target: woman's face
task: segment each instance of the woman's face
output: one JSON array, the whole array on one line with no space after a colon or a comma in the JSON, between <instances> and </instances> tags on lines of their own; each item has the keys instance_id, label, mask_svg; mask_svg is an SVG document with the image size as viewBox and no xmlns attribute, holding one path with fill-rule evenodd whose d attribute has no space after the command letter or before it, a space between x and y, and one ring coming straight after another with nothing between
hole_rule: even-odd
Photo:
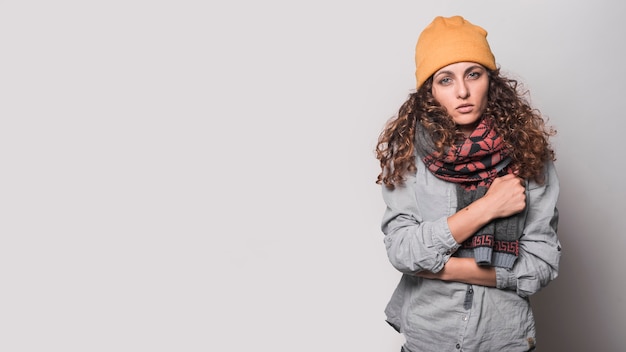
<instances>
[{"instance_id":1,"label":"woman's face","mask_svg":"<svg viewBox=\"0 0 626 352\"><path fill-rule=\"evenodd\" d=\"M486 108L487 104L489 81L489 77L486 69L481 64L470 62L459 62L443 67L434 73L433 78L432 94L439 104L444 107L453 120L459 127L462 132L467 136L475 129Z\"/></svg>"}]
</instances>

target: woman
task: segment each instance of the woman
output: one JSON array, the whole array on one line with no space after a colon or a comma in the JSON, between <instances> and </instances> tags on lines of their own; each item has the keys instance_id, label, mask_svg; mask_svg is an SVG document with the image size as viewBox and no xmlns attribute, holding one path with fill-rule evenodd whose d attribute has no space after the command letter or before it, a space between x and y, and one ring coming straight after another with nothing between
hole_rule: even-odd
<instances>
[{"instance_id":1,"label":"woman","mask_svg":"<svg viewBox=\"0 0 626 352\"><path fill-rule=\"evenodd\" d=\"M558 218L556 205L560 187L554 165L555 154L548 140L556 131L548 128L539 112L531 107L515 81L501 75L486 38L488 32L459 16L438 17L420 33L415 52L417 89L400 108L397 116L388 121L379 137L376 153L382 169L377 179L387 206L381 226L389 260L403 275L386 308L387 321L404 335L406 342L401 350L408 352L435 351L531 351L536 347L535 324L528 298L557 277L561 248L556 234Z\"/></svg>"}]
</instances>

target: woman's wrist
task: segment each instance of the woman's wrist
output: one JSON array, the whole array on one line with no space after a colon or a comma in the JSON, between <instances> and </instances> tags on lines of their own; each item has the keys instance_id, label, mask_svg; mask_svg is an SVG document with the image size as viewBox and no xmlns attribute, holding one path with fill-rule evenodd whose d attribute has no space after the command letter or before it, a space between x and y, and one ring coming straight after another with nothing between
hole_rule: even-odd
<instances>
[{"instance_id":1,"label":"woman's wrist","mask_svg":"<svg viewBox=\"0 0 626 352\"><path fill-rule=\"evenodd\" d=\"M461 243L471 236L483 226L493 220L493 211L488 202L484 197L475 201L448 218L448 225L453 236L457 243Z\"/></svg>"}]
</instances>

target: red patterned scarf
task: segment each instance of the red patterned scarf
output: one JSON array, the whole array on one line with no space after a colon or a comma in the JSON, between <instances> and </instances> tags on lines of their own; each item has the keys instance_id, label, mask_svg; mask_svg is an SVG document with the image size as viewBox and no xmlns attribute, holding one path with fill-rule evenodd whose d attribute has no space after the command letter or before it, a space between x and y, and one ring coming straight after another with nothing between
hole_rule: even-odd
<instances>
[{"instance_id":1,"label":"red patterned scarf","mask_svg":"<svg viewBox=\"0 0 626 352\"><path fill-rule=\"evenodd\" d=\"M482 119L478 126L465 140L450 148L446 154L440 157L429 155L423 158L425 165L435 176L443 180L457 184L457 210L462 209L477 199L483 196L495 178L513 172L503 138L495 131L492 120ZM490 265L511 268L518 254L518 242L523 225L523 216L518 214L513 216L496 220L486 225L464 242L456 255L464 257L474 257L479 265Z\"/></svg>"},{"instance_id":2,"label":"red patterned scarf","mask_svg":"<svg viewBox=\"0 0 626 352\"><path fill-rule=\"evenodd\" d=\"M474 131L462 142L449 149L447 153L441 159L429 154L424 159L425 164L434 175L443 180L459 184L469 190L479 187L488 187L497 176L512 172L507 156L503 139L496 132L491 121L487 119L482 119Z\"/></svg>"}]
</instances>

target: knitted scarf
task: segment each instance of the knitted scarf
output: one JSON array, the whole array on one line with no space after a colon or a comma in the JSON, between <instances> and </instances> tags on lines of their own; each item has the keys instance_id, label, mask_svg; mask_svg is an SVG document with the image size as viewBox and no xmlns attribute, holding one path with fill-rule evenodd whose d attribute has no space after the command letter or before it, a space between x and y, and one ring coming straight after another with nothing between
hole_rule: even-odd
<instances>
[{"instance_id":1,"label":"knitted scarf","mask_svg":"<svg viewBox=\"0 0 626 352\"><path fill-rule=\"evenodd\" d=\"M455 183L457 190L457 211L462 209L484 195L495 178L513 172L509 164L511 160L508 156L503 139L496 132L491 121L487 119L482 119L478 126L467 138L448 150L446 154L439 157L430 154L423 158L425 164L436 177L446 181ZM478 265L496 266L511 269L518 255L518 247L523 225L523 215L520 213L509 217L497 219L485 225L463 243L456 255L460 257L474 257Z\"/></svg>"}]
</instances>

